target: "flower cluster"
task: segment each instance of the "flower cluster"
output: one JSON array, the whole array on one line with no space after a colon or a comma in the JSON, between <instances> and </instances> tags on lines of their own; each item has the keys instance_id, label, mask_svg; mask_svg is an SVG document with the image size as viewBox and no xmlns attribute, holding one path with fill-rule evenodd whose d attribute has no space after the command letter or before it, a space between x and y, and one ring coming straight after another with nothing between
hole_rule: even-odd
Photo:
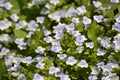
<instances>
[{"instance_id":1,"label":"flower cluster","mask_svg":"<svg viewBox=\"0 0 120 80\"><path fill-rule=\"evenodd\" d=\"M29 0L0 0L0 80L119 80L120 58L119 59L120 47L120 5L120 1L118 0L72 0Z\"/></svg>"}]
</instances>

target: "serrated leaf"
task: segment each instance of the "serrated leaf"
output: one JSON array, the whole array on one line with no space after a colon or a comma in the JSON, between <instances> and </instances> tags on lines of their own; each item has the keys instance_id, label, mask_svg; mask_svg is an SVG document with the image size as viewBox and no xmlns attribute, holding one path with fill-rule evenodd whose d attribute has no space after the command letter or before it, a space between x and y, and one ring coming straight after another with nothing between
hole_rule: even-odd
<instances>
[{"instance_id":1,"label":"serrated leaf","mask_svg":"<svg viewBox=\"0 0 120 80\"><path fill-rule=\"evenodd\" d=\"M14 33L15 37L20 38L25 38L27 34L25 31L18 29L20 30L14 30Z\"/></svg>"}]
</instances>

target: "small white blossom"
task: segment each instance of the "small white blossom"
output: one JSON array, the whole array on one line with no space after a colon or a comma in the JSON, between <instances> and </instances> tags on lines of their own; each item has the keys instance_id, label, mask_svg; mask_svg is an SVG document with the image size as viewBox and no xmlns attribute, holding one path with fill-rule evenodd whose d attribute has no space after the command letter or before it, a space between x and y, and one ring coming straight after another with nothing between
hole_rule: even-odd
<instances>
[{"instance_id":1,"label":"small white blossom","mask_svg":"<svg viewBox=\"0 0 120 80\"><path fill-rule=\"evenodd\" d=\"M40 54L44 54L45 48L44 48L40 46L38 46L36 50L35 51L35 52Z\"/></svg>"},{"instance_id":2,"label":"small white blossom","mask_svg":"<svg viewBox=\"0 0 120 80\"><path fill-rule=\"evenodd\" d=\"M77 63L77 60L72 56L68 57L68 58L66 62L67 65L71 65L71 66Z\"/></svg>"},{"instance_id":3,"label":"small white blossom","mask_svg":"<svg viewBox=\"0 0 120 80\"><path fill-rule=\"evenodd\" d=\"M110 0L111 3L119 3L120 1L118 0Z\"/></svg>"},{"instance_id":4,"label":"small white blossom","mask_svg":"<svg viewBox=\"0 0 120 80\"><path fill-rule=\"evenodd\" d=\"M54 66L51 66L49 69L49 74L54 74L60 71L60 69Z\"/></svg>"},{"instance_id":5,"label":"small white blossom","mask_svg":"<svg viewBox=\"0 0 120 80\"><path fill-rule=\"evenodd\" d=\"M95 18L93 19L97 21L97 23L101 23L103 19L103 15L96 15L92 17Z\"/></svg>"},{"instance_id":6,"label":"small white blossom","mask_svg":"<svg viewBox=\"0 0 120 80\"><path fill-rule=\"evenodd\" d=\"M3 8L4 7L8 10L9 10L14 6L9 2L7 2L3 4Z\"/></svg>"},{"instance_id":7,"label":"small white blossom","mask_svg":"<svg viewBox=\"0 0 120 80\"><path fill-rule=\"evenodd\" d=\"M44 80L44 77L37 73L35 73L33 79L34 80Z\"/></svg>"},{"instance_id":8,"label":"small white blossom","mask_svg":"<svg viewBox=\"0 0 120 80\"><path fill-rule=\"evenodd\" d=\"M15 22L17 22L19 18L17 15L18 14L13 14L9 17Z\"/></svg>"},{"instance_id":9,"label":"small white blossom","mask_svg":"<svg viewBox=\"0 0 120 80\"><path fill-rule=\"evenodd\" d=\"M46 18L43 17L37 17L36 19L38 23L44 24L42 23L44 23L44 19Z\"/></svg>"},{"instance_id":10,"label":"small white blossom","mask_svg":"<svg viewBox=\"0 0 120 80\"><path fill-rule=\"evenodd\" d=\"M82 68L88 68L88 62L87 64L86 60L81 60L77 65Z\"/></svg>"},{"instance_id":11,"label":"small white blossom","mask_svg":"<svg viewBox=\"0 0 120 80\"><path fill-rule=\"evenodd\" d=\"M93 5L97 8L98 8L103 4L101 2L97 1L93 1Z\"/></svg>"}]
</instances>

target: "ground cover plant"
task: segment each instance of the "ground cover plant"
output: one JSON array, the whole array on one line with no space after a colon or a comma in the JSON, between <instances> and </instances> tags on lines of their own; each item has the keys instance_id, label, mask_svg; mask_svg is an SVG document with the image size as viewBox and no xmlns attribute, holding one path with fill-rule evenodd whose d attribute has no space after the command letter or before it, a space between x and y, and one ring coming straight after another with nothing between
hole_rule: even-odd
<instances>
[{"instance_id":1,"label":"ground cover plant","mask_svg":"<svg viewBox=\"0 0 120 80\"><path fill-rule=\"evenodd\" d=\"M120 0L0 0L0 80L119 80L120 72L120 14Z\"/></svg>"}]
</instances>

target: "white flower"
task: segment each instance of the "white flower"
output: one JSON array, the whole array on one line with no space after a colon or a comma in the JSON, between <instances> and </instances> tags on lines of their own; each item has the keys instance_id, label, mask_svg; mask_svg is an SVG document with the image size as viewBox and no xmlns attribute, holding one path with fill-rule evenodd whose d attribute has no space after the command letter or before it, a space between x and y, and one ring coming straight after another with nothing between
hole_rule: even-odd
<instances>
[{"instance_id":1,"label":"white flower","mask_svg":"<svg viewBox=\"0 0 120 80\"><path fill-rule=\"evenodd\" d=\"M25 75L23 74L19 74L18 79L19 80L25 79Z\"/></svg>"},{"instance_id":2,"label":"white flower","mask_svg":"<svg viewBox=\"0 0 120 80\"><path fill-rule=\"evenodd\" d=\"M30 64L32 63L32 57L30 56L26 57L22 60L23 63Z\"/></svg>"},{"instance_id":3,"label":"white flower","mask_svg":"<svg viewBox=\"0 0 120 80\"><path fill-rule=\"evenodd\" d=\"M30 38L34 33L35 32L29 32L26 36L26 38Z\"/></svg>"},{"instance_id":4,"label":"white flower","mask_svg":"<svg viewBox=\"0 0 120 80\"><path fill-rule=\"evenodd\" d=\"M62 49L62 47L58 45L57 47L57 45L53 45L51 48L52 51L55 52L60 52Z\"/></svg>"},{"instance_id":5,"label":"white flower","mask_svg":"<svg viewBox=\"0 0 120 80\"><path fill-rule=\"evenodd\" d=\"M97 76L89 76L88 79L91 80L97 80L98 79Z\"/></svg>"},{"instance_id":6,"label":"white flower","mask_svg":"<svg viewBox=\"0 0 120 80\"><path fill-rule=\"evenodd\" d=\"M86 60L81 60L77 65L82 68L88 68L88 62L87 64Z\"/></svg>"},{"instance_id":7,"label":"white flower","mask_svg":"<svg viewBox=\"0 0 120 80\"><path fill-rule=\"evenodd\" d=\"M98 8L103 4L101 2L97 1L93 1L93 5L97 8Z\"/></svg>"},{"instance_id":8,"label":"white flower","mask_svg":"<svg viewBox=\"0 0 120 80\"><path fill-rule=\"evenodd\" d=\"M69 76L67 75L61 74L60 76L60 80L71 80Z\"/></svg>"},{"instance_id":9,"label":"white flower","mask_svg":"<svg viewBox=\"0 0 120 80\"><path fill-rule=\"evenodd\" d=\"M94 48L94 43L92 42L88 42L90 43L86 43L86 47L91 48L91 49Z\"/></svg>"},{"instance_id":10,"label":"white flower","mask_svg":"<svg viewBox=\"0 0 120 80\"><path fill-rule=\"evenodd\" d=\"M59 72L60 70L60 69L54 66L51 66L49 69L49 74L53 74Z\"/></svg>"},{"instance_id":11,"label":"white flower","mask_svg":"<svg viewBox=\"0 0 120 80\"><path fill-rule=\"evenodd\" d=\"M36 28L40 26L33 20L31 22L30 20L30 24L29 22L27 29L26 27L26 30L35 31L36 31Z\"/></svg>"},{"instance_id":12,"label":"white flower","mask_svg":"<svg viewBox=\"0 0 120 80\"><path fill-rule=\"evenodd\" d=\"M44 24L42 23L44 23L44 19L46 18L43 17L37 17L36 19L38 23Z\"/></svg>"},{"instance_id":13,"label":"white flower","mask_svg":"<svg viewBox=\"0 0 120 80\"><path fill-rule=\"evenodd\" d=\"M103 50L99 48L97 51L97 56L102 56L106 54L106 50Z\"/></svg>"},{"instance_id":14,"label":"white flower","mask_svg":"<svg viewBox=\"0 0 120 80\"><path fill-rule=\"evenodd\" d=\"M35 51L35 52L40 54L44 54L45 48L44 48L40 46L38 46L36 50Z\"/></svg>"},{"instance_id":15,"label":"white flower","mask_svg":"<svg viewBox=\"0 0 120 80\"><path fill-rule=\"evenodd\" d=\"M120 23L120 15L115 19L117 23Z\"/></svg>"},{"instance_id":16,"label":"white flower","mask_svg":"<svg viewBox=\"0 0 120 80\"><path fill-rule=\"evenodd\" d=\"M71 65L71 66L77 63L77 60L72 56L68 57L68 58L66 62L67 65Z\"/></svg>"},{"instance_id":17,"label":"white flower","mask_svg":"<svg viewBox=\"0 0 120 80\"><path fill-rule=\"evenodd\" d=\"M44 41L46 41L48 43L52 43L53 42L53 38L50 36L46 36L48 37L44 37Z\"/></svg>"},{"instance_id":18,"label":"white flower","mask_svg":"<svg viewBox=\"0 0 120 80\"><path fill-rule=\"evenodd\" d=\"M81 6L77 8L77 14L80 15L84 15L82 14L86 13L86 7L85 6Z\"/></svg>"},{"instance_id":19,"label":"white flower","mask_svg":"<svg viewBox=\"0 0 120 80\"><path fill-rule=\"evenodd\" d=\"M17 15L18 14L13 14L9 17L15 22L17 22L19 18Z\"/></svg>"},{"instance_id":20,"label":"white flower","mask_svg":"<svg viewBox=\"0 0 120 80\"><path fill-rule=\"evenodd\" d=\"M103 18L103 15L96 15L92 17L95 18L93 19L97 21L97 23L98 23L102 22Z\"/></svg>"},{"instance_id":21,"label":"white flower","mask_svg":"<svg viewBox=\"0 0 120 80\"><path fill-rule=\"evenodd\" d=\"M59 0L50 0L50 3L56 5L61 1Z\"/></svg>"},{"instance_id":22,"label":"white flower","mask_svg":"<svg viewBox=\"0 0 120 80\"><path fill-rule=\"evenodd\" d=\"M73 17L72 20L72 22L77 24L80 23L79 18L77 18Z\"/></svg>"},{"instance_id":23,"label":"white flower","mask_svg":"<svg viewBox=\"0 0 120 80\"><path fill-rule=\"evenodd\" d=\"M1 20L0 23L0 30L3 30L1 31L8 29L11 25L12 27L12 23L9 21L7 20L9 19L3 19L5 20Z\"/></svg>"},{"instance_id":24,"label":"white flower","mask_svg":"<svg viewBox=\"0 0 120 80\"><path fill-rule=\"evenodd\" d=\"M11 36L7 34L1 34L0 37L0 41L5 43L8 42L12 42L13 40Z\"/></svg>"},{"instance_id":25,"label":"white flower","mask_svg":"<svg viewBox=\"0 0 120 80\"><path fill-rule=\"evenodd\" d=\"M84 49L84 46L79 46L81 47L77 47L76 50L79 52L77 53L82 53Z\"/></svg>"},{"instance_id":26,"label":"white flower","mask_svg":"<svg viewBox=\"0 0 120 80\"><path fill-rule=\"evenodd\" d=\"M3 8L4 7L8 10L9 10L14 6L9 2L7 2L3 4Z\"/></svg>"},{"instance_id":27,"label":"white flower","mask_svg":"<svg viewBox=\"0 0 120 80\"><path fill-rule=\"evenodd\" d=\"M44 34L45 36L49 36L51 33L51 31L46 29L44 29Z\"/></svg>"},{"instance_id":28,"label":"white flower","mask_svg":"<svg viewBox=\"0 0 120 80\"><path fill-rule=\"evenodd\" d=\"M40 63L36 64L36 68L44 69L44 67L45 63L39 62Z\"/></svg>"},{"instance_id":29,"label":"white flower","mask_svg":"<svg viewBox=\"0 0 120 80\"><path fill-rule=\"evenodd\" d=\"M35 73L34 76L33 80L44 80L44 77L37 73Z\"/></svg>"},{"instance_id":30,"label":"white flower","mask_svg":"<svg viewBox=\"0 0 120 80\"><path fill-rule=\"evenodd\" d=\"M15 29L20 29L25 27L26 25L27 27L27 22L25 21L19 21L19 23L16 23Z\"/></svg>"},{"instance_id":31,"label":"white flower","mask_svg":"<svg viewBox=\"0 0 120 80\"><path fill-rule=\"evenodd\" d=\"M110 0L111 3L119 3L120 1L118 0Z\"/></svg>"},{"instance_id":32,"label":"white flower","mask_svg":"<svg viewBox=\"0 0 120 80\"><path fill-rule=\"evenodd\" d=\"M84 16L82 21L84 25L88 25L91 24L92 20L89 18L85 16Z\"/></svg>"},{"instance_id":33,"label":"white flower","mask_svg":"<svg viewBox=\"0 0 120 80\"><path fill-rule=\"evenodd\" d=\"M61 60L65 59L67 56L66 54L57 54L57 57Z\"/></svg>"}]
</instances>

